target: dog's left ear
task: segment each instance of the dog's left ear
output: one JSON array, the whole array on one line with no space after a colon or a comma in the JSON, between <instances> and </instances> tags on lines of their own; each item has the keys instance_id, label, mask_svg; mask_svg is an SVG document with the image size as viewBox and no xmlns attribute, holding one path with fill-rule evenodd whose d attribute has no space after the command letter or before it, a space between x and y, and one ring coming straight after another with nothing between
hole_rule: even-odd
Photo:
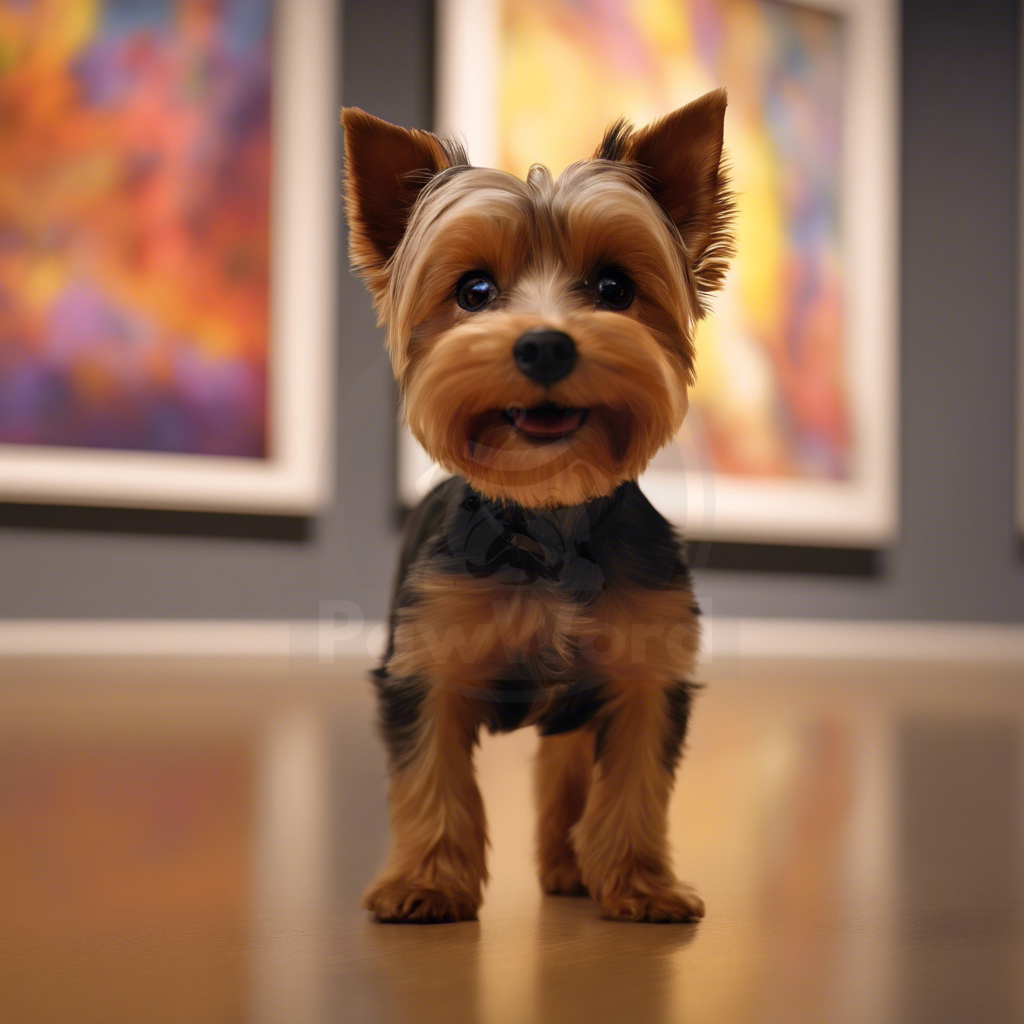
<instances>
[{"instance_id":1,"label":"dog's left ear","mask_svg":"<svg viewBox=\"0 0 1024 1024\"><path fill-rule=\"evenodd\" d=\"M350 258L353 268L365 275L375 290L380 286L382 271L404 235L412 208L420 192L433 175L449 166L451 162L440 139L426 131L405 129L370 115L358 108L350 107L342 110L342 121L345 131L346 210L350 237Z\"/></svg>"},{"instance_id":2,"label":"dog's left ear","mask_svg":"<svg viewBox=\"0 0 1024 1024\"><path fill-rule=\"evenodd\" d=\"M680 231L701 291L714 291L721 285L729 259L733 253L730 227L734 208L726 172L722 165L724 119L727 103L725 88L710 92L642 129L632 131L623 121L611 126L594 156L598 158L629 161L640 165L647 173L647 188Z\"/></svg>"}]
</instances>

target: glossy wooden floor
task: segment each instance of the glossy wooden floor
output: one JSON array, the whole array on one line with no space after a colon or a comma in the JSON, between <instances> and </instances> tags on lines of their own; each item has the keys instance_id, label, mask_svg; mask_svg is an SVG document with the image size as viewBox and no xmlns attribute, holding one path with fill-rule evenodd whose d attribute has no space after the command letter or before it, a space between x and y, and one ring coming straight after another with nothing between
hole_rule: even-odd
<instances>
[{"instance_id":1,"label":"glossy wooden floor","mask_svg":"<svg viewBox=\"0 0 1024 1024\"><path fill-rule=\"evenodd\" d=\"M708 916L700 925L629 925L601 921L588 900L541 897L531 865L530 733L486 740L479 759L492 836L492 881L479 922L429 927L375 925L358 909L357 898L387 849L383 761L373 730L369 688L356 669L338 670L302 662L0 661L0 1022L58 1022L420 1022L611 1021L668 1022L1006 1022L1024 1020L1024 674L1019 667L796 663L715 668L699 703L671 814L676 867L707 898Z\"/></svg>"}]
</instances>

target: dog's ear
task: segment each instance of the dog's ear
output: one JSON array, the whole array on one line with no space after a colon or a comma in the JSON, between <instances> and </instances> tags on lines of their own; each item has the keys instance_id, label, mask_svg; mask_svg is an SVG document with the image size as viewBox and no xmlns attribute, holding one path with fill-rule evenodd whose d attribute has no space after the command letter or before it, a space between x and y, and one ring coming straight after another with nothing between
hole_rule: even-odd
<instances>
[{"instance_id":1,"label":"dog's ear","mask_svg":"<svg viewBox=\"0 0 1024 1024\"><path fill-rule=\"evenodd\" d=\"M345 132L346 209L350 238L350 259L354 268L368 276L372 286L404 235L411 210L420 192L433 175L449 166L451 162L442 141L429 132L405 129L370 115L358 108L351 107L342 109L342 122Z\"/></svg>"},{"instance_id":2,"label":"dog's ear","mask_svg":"<svg viewBox=\"0 0 1024 1024\"><path fill-rule=\"evenodd\" d=\"M609 128L594 158L629 161L644 168L646 187L655 200L661 205L680 232L702 291L713 291L721 285L733 249L730 229L734 207L726 171L722 164L724 119L727 102L726 89L719 89L709 93L653 123L634 132L626 122L618 122Z\"/></svg>"}]
</instances>

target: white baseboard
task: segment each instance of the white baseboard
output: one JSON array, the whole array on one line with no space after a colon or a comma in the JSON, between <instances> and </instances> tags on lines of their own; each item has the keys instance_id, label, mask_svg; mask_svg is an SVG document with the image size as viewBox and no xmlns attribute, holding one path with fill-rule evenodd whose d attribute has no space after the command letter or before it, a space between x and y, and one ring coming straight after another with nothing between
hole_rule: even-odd
<instances>
[{"instance_id":1,"label":"white baseboard","mask_svg":"<svg viewBox=\"0 0 1024 1024\"><path fill-rule=\"evenodd\" d=\"M377 658L383 650L386 636L383 623L372 621L347 622L303 620L0 620L0 657L152 657L313 658L328 661Z\"/></svg>"},{"instance_id":2,"label":"white baseboard","mask_svg":"<svg viewBox=\"0 0 1024 1024\"><path fill-rule=\"evenodd\" d=\"M841 660L852 661L963 662L967 663L1024 664L1024 624L986 624L978 623L845 620L770 619L711 617L706 624L706 635L703 656L706 661L735 658Z\"/></svg>"},{"instance_id":3,"label":"white baseboard","mask_svg":"<svg viewBox=\"0 0 1024 1024\"><path fill-rule=\"evenodd\" d=\"M380 657L387 636L384 623L347 618L322 620L0 620L0 657L161 657L300 658L331 665L344 661L370 662ZM888 660L1020 664L1024 670L1024 624L771 619L707 617L702 660L707 665L737 659L797 659L863 661Z\"/></svg>"}]
</instances>

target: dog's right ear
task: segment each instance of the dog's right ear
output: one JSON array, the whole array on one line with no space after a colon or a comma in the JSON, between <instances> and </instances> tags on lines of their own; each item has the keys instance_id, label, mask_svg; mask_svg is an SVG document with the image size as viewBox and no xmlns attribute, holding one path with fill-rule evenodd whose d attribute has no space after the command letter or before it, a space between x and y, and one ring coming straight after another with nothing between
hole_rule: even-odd
<instances>
[{"instance_id":1,"label":"dog's right ear","mask_svg":"<svg viewBox=\"0 0 1024 1024\"><path fill-rule=\"evenodd\" d=\"M452 164L441 140L429 132L405 129L370 115L358 108L350 107L342 109L342 122L345 132L346 209L350 238L350 258L353 268L365 275L374 291L382 284L381 273L404 235L412 208L421 190L433 175Z\"/></svg>"}]
</instances>

